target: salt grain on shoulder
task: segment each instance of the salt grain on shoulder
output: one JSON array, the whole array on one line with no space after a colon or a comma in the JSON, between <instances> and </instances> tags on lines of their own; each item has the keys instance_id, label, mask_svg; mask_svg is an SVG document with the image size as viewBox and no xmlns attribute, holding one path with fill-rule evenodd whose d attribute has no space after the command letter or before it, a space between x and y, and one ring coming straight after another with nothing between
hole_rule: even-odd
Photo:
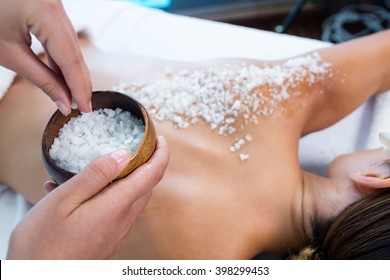
<instances>
[{"instance_id":1,"label":"salt grain on shoulder","mask_svg":"<svg viewBox=\"0 0 390 280\"><path fill-rule=\"evenodd\" d=\"M150 115L159 121L171 121L176 128L185 128L196 123L199 118L209 123L211 130L217 129L219 135L223 136L236 133L242 130L250 123L257 125L261 116L270 116L277 111L279 103L294 96L298 96L299 92L290 90L296 88L301 82L306 82L310 85L321 79L326 75L331 76L331 65L322 61L319 53L314 53L304 56L290 59L282 64L270 65L266 64L262 66L254 65L244 65L228 66L224 68L209 68L193 71L183 70L173 76L171 70L167 72L167 78L147 84L131 83L123 83L113 89L137 97L148 110ZM229 149L233 152L239 150L243 144L234 143ZM269 92L263 94L260 89L265 85ZM245 154L239 154L240 159L245 160L249 157ZM242 117L243 125L238 120L238 115ZM245 140L252 141L252 137L246 137Z\"/></svg>"}]
</instances>

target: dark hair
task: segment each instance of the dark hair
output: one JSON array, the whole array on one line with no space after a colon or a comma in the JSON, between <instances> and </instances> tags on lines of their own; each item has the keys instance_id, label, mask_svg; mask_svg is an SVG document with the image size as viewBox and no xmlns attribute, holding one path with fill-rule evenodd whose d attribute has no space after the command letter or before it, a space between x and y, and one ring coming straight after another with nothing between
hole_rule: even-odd
<instances>
[{"instance_id":1,"label":"dark hair","mask_svg":"<svg viewBox=\"0 0 390 280\"><path fill-rule=\"evenodd\" d=\"M354 203L345 209L331 221L327 223L316 222L313 228L313 238L311 246L304 248L297 256L291 257L294 259L350 259L371 260L390 259L390 189L386 189L365 197Z\"/></svg>"}]
</instances>

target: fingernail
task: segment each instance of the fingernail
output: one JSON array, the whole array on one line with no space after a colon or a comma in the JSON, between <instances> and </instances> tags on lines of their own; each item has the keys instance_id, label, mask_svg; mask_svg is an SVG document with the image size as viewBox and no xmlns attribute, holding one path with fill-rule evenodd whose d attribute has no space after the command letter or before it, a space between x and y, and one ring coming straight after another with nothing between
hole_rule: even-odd
<instances>
[{"instance_id":1,"label":"fingernail","mask_svg":"<svg viewBox=\"0 0 390 280\"><path fill-rule=\"evenodd\" d=\"M65 114L65 116L69 115L70 111L69 110L65 105L65 104L60 101L56 101L55 103L57 107L64 116Z\"/></svg>"},{"instance_id":2,"label":"fingernail","mask_svg":"<svg viewBox=\"0 0 390 280\"><path fill-rule=\"evenodd\" d=\"M90 101L86 110L82 110L83 113L91 112L92 110L92 106L91 101Z\"/></svg>"},{"instance_id":3,"label":"fingernail","mask_svg":"<svg viewBox=\"0 0 390 280\"><path fill-rule=\"evenodd\" d=\"M129 159L130 155L130 153L126 150L118 150L110 154L113 159L118 163L120 163Z\"/></svg>"},{"instance_id":4,"label":"fingernail","mask_svg":"<svg viewBox=\"0 0 390 280\"><path fill-rule=\"evenodd\" d=\"M72 101L71 108L75 110L76 109L78 109L78 107L77 103L73 100Z\"/></svg>"}]
</instances>

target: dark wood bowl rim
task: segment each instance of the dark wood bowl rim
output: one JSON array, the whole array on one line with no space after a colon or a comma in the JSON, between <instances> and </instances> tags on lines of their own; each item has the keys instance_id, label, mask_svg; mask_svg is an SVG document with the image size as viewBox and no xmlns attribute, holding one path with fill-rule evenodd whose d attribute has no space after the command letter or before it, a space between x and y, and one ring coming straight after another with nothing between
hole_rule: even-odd
<instances>
[{"instance_id":1,"label":"dark wood bowl rim","mask_svg":"<svg viewBox=\"0 0 390 280\"><path fill-rule=\"evenodd\" d=\"M149 129L149 123L148 119L149 117L146 110L142 104L135 98L118 92L106 90L100 91L94 91L92 94L92 110L103 108L111 108L109 107L102 107L96 106L96 100L102 96L106 98L108 93L115 98L119 98L128 102L128 104L132 104L131 110L124 106L120 106L121 109L128 111L142 120L145 126L145 134L143 139L138 148L134 154L132 154L131 160L136 157L140 149L144 144L146 140L146 134ZM45 128L42 138L42 153L44 160L45 165L49 173L57 183L60 183L56 181L65 181L57 179L53 172L57 174L62 174L59 176L64 178L69 179L75 175L76 173L68 171L58 166L53 159L49 156L49 151L54 140L58 135L58 130L57 134L49 144L46 140L49 133L50 124L58 117L63 118L65 117L62 114L59 110L56 110L49 120ZM72 118L78 116L81 112L77 109L72 109L71 114L64 118L68 119L61 127L66 123ZM112 110L116 108L111 107ZM136 111L133 110L136 108Z\"/></svg>"}]
</instances>

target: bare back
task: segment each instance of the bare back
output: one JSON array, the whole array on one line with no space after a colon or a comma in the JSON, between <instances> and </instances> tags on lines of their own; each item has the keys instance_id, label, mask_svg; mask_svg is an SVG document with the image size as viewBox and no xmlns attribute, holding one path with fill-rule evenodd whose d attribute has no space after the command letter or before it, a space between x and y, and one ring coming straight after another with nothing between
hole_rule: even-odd
<instances>
[{"instance_id":1,"label":"bare back","mask_svg":"<svg viewBox=\"0 0 390 280\"><path fill-rule=\"evenodd\" d=\"M358 102L343 107L339 114L324 118L337 105L324 106L329 98L333 100L337 90L347 91L342 83L325 84L320 82L309 86L304 83L296 89L300 94L279 103L279 113L260 118L257 124L249 124L241 131L242 135L251 135L252 141L246 143L243 151L250 157L243 161L228 149L238 139L236 134L221 136L204 121L184 129L177 129L168 121L154 121L158 134L166 135L171 151L171 159L163 180L155 187L151 201L133 226L127 246L116 257L129 259L248 259L263 251L282 256L304 242L303 226L300 220L302 191L302 176L297 154L298 142L303 134L329 126L358 106ZM0 180L20 192L31 202L35 202L44 195L39 184L47 178L40 157L40 133L54 109L48 98L37 98L43 94L23 80L17 80L0 103L0 129L19 128L2 139L0 144L2 157ZM165 66L175 70L183 68L202 67L202 63L192 65L160 61L130 56L102 54L87 45L84 49L86 60L90 68L95 89L108 89L122 81L144 79L151 80L163 77ZM45 110L33 109L34 113L22 123L23 113L11 115L11 108L19 108L21 112L30 108L31 103ZM371 95L376 88L358 95L360 102ZM214 64L220 67L223 60L203 62L205 66ZM16 151L24 151L23 154L12 152L5 147L13 146ZM323 55L328 60L334 53L325 51ZM11 157L16 165L5 164ZM34 133L29 133L28 127L33 127ZM24 170L23 176L18 176L20 170ZM348 68L341 65L340 69Z\"/></svg>"}]
</instances>

